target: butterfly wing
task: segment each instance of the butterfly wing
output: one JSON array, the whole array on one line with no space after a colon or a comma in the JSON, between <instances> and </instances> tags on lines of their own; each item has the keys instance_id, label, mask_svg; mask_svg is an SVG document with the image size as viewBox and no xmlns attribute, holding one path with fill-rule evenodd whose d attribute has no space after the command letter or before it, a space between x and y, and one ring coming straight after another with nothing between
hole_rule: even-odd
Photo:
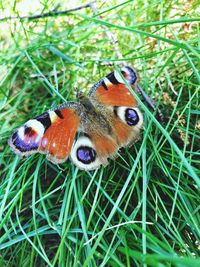
<instances>
[{"instance_id":1,"label":"butterfly wing","mask_svg":"<svg viewBox=\"0 0 200 267\"><path fill-rule=\"evenodd\" d=\"M97 169L102 165L105 167L108 163L107 159L111 154L115 154L117 150L117 146L113 141L113 140L108 138L104 136L99 137L99 135L92 134L88 135L83 134L82 133L78 139L77 139L72 148L70 156L71 161L80 169L85 170L92 170ZM103 143L103 147L101 146Z\"/></svg>"},{"instance_id":2,"label":"butterfly wing","mask_svg":"<svg viewBox=\"0 0 200 267\"><path fill-rule=\"evenodd\" d=\"M85 129L81 132L79 132L78 136L75 141L70 154L70 158L73 163L79 168L85 170L91 170L98 169L101 165L105 166L108 164L107 157L114 157L119 147L115 141L112 137L108 135L100 129L93 127L92 122L89 122L88 127L90 128Z\"/></svg>"},{"instance_id":3,"label":"butterfly wing","mask_svg":"<svg viewBox=\"0 0 200 267\"><path fill-rule=\"evenodd\" d=\"M135 89L138 83L138 78L136 72L132 68L126 66L121 69L121 74L115 71L109 74L104 78L102 79L91 89L90 94L91 99L95 105L101 109L105 109L106 108L110 110L110 115L109 120L115 133L117 141L119 147L127 146L137 141L139 137L139 133L141 128L143 124L143 117L140 111L136 100L129 90L124 81L125 79L128 84L134 89ZM124 77L124 80L121 76L121 75Z\"/></svg>"},{"instance_id":4,"label":"butterfly wing","mask_svg":"<svg viewBox=\"0 0 200 267\"><path fill-rule=\"evenodd\" d=\"M9 144L16 154L23 156L27 156L37 152L46 154L48 159L54 163L60 163L66 161L70 153L75 137L78 128L80 123L80 119L79 112L80 108L78 104L73 102L69 102L53 110L50 110L35 118L28 121L22 126L16 130L9 140Z\"/></svg>"},{"instance_id":5,"label":"butterfly wing","mask_svg":"<svg viewBox=\"0 0 200 267\"><path fill-rule=\"evenodd\" d=\"M137 102L133 95L130 92L128 88L125 84L123 79L120 74L116 71L114 71L102 79L96 84L94 85L89 94L91 97L96 99L96 100L104 105L109 106L136 106ZM136 73L132 68L128 67L124 67L121 69L121 73L124 78L131 87L134 88L136 87L138 82L138 78Z\"/></svg>"}]
</instances>

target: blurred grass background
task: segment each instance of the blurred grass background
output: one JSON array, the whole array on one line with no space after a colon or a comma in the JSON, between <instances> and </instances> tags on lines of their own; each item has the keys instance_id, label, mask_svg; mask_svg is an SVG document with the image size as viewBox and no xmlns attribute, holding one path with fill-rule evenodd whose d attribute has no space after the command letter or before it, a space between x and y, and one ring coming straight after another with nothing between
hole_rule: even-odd
<instances>
[{"instance_id":1,"label":"blurred grass background","mask_svg":"<svg viewBox=\"0 0 200 267\"><path fill-rule=\"evenodd\" d=\"M97 1L95 5L101 16L101 20L93 14L90 8L81 9L67 14L36 19L1 19L10 16L23 16L70 9L88 3L85 1L1 1L0 8L0 109L0 178L0 266L150 266L200 266L199 253L200 222L199 207L200 126L199 111L200 56L199 1L175 1L171 0L155 1ZM44 155L35 155L21 160L11 152L6 142L14 130L29 119L65 101L75 99L76 88L87 92L95 82L113 70L111 63L120 67L121 60L116 55L112 44L105 33L111 30L118 41L118 45L124 61L137 69L143 89L155 100L166 118L166 123L161 125L140 100L140 105L145 117L144 129L139 142L130 148L120 150L120 156L115 161L111 160L109 165L94 172L79 171L70 162L57 166L47 162Z\"/></svg>"}]
</instances>

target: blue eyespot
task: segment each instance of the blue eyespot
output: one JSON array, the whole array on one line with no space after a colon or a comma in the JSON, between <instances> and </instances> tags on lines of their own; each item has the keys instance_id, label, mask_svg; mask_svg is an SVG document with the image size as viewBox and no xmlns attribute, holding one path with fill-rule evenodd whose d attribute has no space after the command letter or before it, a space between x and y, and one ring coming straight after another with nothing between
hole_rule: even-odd
<instances>
[{"instance_id":1,"label":"blue eyespot","mask_svg":"<svg viewBox=\"0 0 200 267\"><path fill-rule=\"evenodd\" d=\"M130 84L134 85L138 78L136 73L135 72L131 67L127 66L126 65L125 69L128 70L129 75L128 80ZM122 75L124 71L122 69Z\"/></svg>"},{"instance_id":2,"label":"blue eyespot","mask_svg":"<svg viewBox=\"0 0 200 267\"><path fill-rule=\"evenodd\" d=\"M136 110L129 108L127 108L125 112L125 119L128 125L131 126L135 126L139 121L139 117L137 112L136 111Z\"/></svg>"},{"instance_id":3,"label":"blue eyespot","mask_svg":"<svg viewBox=\"0 0 200 267\"><path fill-rule=\"evenodd\" d=\"M17 130L12 136L12 142L17 149L22 152L25 152L33 150L37 150L39 146L39 140L37 143L34 138L34 140L33 140L30 138L29 138L26 140L22 140L19 136Z\"/></svg>"},{"instance_id":4,"label":"blue eyespot","mask_svg":"<svg viewBox=\"0 0 200 267\"><path fill-rule=\"evenodd\" d=\"M77 156L78 160L85 164L90 164L90 163L95 161L96 157L96 152L92 147L84 146L80 146L77 150Z\"/></svg>"}]
</instances>

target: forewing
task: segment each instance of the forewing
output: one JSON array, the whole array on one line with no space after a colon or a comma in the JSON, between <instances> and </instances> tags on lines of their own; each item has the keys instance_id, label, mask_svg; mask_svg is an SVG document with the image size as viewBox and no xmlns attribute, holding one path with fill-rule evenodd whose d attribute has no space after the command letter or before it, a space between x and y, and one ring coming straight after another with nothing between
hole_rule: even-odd
<instances>
[{"instance_id":1,"label":"forewing","mask_svg":"<svg viewBox=\"0 0 200 267\"><path fill-rule=\"evenodd\" d=\"M137 102L133 95L130 92L124 81L120 75L117 71L114 71L101 80L94 86L90 92L90 96L102 104L108 106L136 106ZM136 73L132 68L128 67L124 67L121 69L121 73L126 81L134 88L136 87L138 80L137 74Z\"/></svg>"},{"instance_id":2,"label":"forewing","mask_svg":"<svg viewBox=\"0 0 200 267\"><path fill-rule=\"evenodd\" d=\"M70 102L52 110L48 111L33 119L28 121L22 126L16 130L9 140L9 144L16 154L23 156L27 156L37 152L47 154L47 158L54 163L60 163L66 161L70 153L74 140L76 133L80 123L80 118L78 114L79 105L75 103Z\"/></svg>"}]
</instances>

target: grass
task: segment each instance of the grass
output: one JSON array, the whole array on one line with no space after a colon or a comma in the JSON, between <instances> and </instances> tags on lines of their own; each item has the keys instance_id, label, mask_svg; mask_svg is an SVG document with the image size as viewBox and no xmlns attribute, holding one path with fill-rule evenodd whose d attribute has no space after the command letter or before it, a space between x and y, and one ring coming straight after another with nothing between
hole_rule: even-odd
<instances>
[{"instance_id":1,"label":"grass","mask_svg":"<svg viewBox=\"0 0 200 267\"><path fill-rule=\"evenodd\" d=\"M112 1L105 3L98 1L97 8L103 19L94 16L89 8L65 15L33 20L12 20L0 21L2 29L1 36L0 67L0 132L1 136L0 151L0 266L154 266L200 266L200 229L199 200L200 148L199 141L200 133L199 105L200 62L199 58L200 42L198 2L192 1L179 3L163 0L149 3L141 1L128 1L124 2ZM88 92L92 85L115 68L120 67L121 59L117 58L110 41L106 35L108 30L113 32L118 39L120 52L123 56L123 61L137 69L143 89L154 99L166 118L166 122L162 125L144 104L140 95L133 92L139 103L145 119L140 141L130 148L121 150L116 161L110 160L108 166L93 172L86 172L76 169L70 162L60 165L54 165L46 160L44 155L35 155L21 160L8 148L7 141L13 130L31 118L54 106L75 98L75 87ZM46 0L28 10L28 6L23 12L41 13L51 11L59 2L61 11L75 6L71 1L68 6L63 2ZM19 14L21 1L9 3L1 2L1 17L8 15L7 10L13 16ZM114 66L107 66L106 62L111 62Z\"/></svg>"}]
</instances>

